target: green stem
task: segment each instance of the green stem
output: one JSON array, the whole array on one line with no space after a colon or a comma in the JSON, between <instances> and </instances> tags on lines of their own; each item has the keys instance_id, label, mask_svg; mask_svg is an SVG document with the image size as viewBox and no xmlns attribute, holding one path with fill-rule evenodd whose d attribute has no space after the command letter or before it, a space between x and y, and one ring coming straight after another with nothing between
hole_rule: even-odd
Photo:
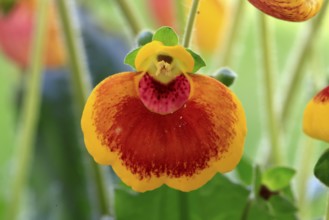
<instances>
[{"instance_id":1,"label":"green stem","mask_svg":"<svg viewBox=\"0 0 329 220\"><path fill-rule=\"evenodd\" d=\"M273 82L272 54L271 40L269 34L267 19L267 15L263 14L264 13L259 13L260 24L261 46L261 57L263 57L263 64L264 72L263 70L264 83L263 87L264 91L266 108L265 109L266 116L269 135L272 153L271 156L271 161L279 165L282 161L282 157L279 145L279 134L278 130L277 117L275 113L274 103Z\"/></svg>"},{"instance_id":2,"label":"green stem","mask_svg":"<svg viewBox=\"0 0 329 220\"><path fill-rule=\"evenodd\" d=\"M289 81L289 85L288 90L284 94L287 96L284 98L283 105L281 115L281 121L286 124L289 124L288 119L292 110L295 105L295 101L299 94L299 89L304 77L305 73L306 73L305 68L305 64L307 63L307 59L309 54L309 50L311 49L313 44L316 40L317 35L321 26L329 1L325 1L321 11L317 18L314 19L311 26L307 31L302 37L300 45L296 48L299 49L297 53L294 49L291 56L293 57L293 61L289 67L286 75L292 76Z\"/></svg>"},{"instance_id":3,"label":"green stem","mask_svg":"<svg viewBox=\"0 0 329 220\"><path fill-rule=\"evenodd\" d=\"M46 34L47 12L50 0L39 0L37 5L36 26L33 37L30 72L30 77L28 83L28 89L24 100L21 117L21 124L19 128L19 134L18 134L16 150L17 150L15 161L16 166L14 172L14 176L11 191L10 189L11 195L8 212L8 219L12 220L17 219L21 202L21 198L23 197L33 153L39 113L41 100L41 87L43 64L43 53L45 45Z\"/></svg>"},{"instance_id":4,"label":"green stem","mask_svg":"<svg viewBox=\"0 0 329 220\"><path fill-rule=\"evenodd\" d=\"M326 216L326 220L329 220L329 196L328 194L327 208L326 213L327 211Z\"/></svg>"},{"instance_id":5,"label":"green stem","mask_svg":"<svg viewBox=\"0 0 329 220\"><path fill-rule=\"evenodd\" d=\"M199 3L200 0L193 0L188 19L186 26L185 31L183 42L183 46L186 48L188 48L189 47L192 35L192 31L193 29L194 23L197 13L197 11Z\"/></svg>"},{"instance_id":6,"label":"green stem","mask_svg":"<svg viewBox=\"0 0 329 220\"><path fill-rule=\"evenodd\" d=\"M188 194L185 192L179 192L180 211L180 219L189 219L188 202Z\"/></svg>"},{"instance_id":7,"label":"green stem","mask_svg":"<svg viewBox=\"0 0 329 220\"><path fill-rule=\"evenodd\" d=\"M239 1L235 4L237 4L235 12L235 17L233 22L232 23L231 27L230 32L228 35L226 45L224 49L223 56L222 66L227 66L231 65L235 46L238 37L241 30L241 28L243 21L246 3L245 1Z\"/></svg>"},{"instance_id":8,"label":"green stem","mask_svg":"<svg viewBox=\"0 0 329 220\"><path fill-rule=\"evenodd\" d=\"M79 31L76 27L73 16L75 15L74 8L70 8L70 4L75 3L71 0L57 0L57 4L64 33L64 36L69 59L70 68L72 73L74 87L79 109L79 114L81 114L84 108L84 106L91 88L90 80L88 78L88 73L85 61L85 57L83 57L83 45L79 36L80 35ZM102 215L110 215L109 206L108 194L106 189L102 170L100 166L90 159L89 158L90 165L95 175L96 192Z\"/></svg>"},{"instance_id":9,"label":"green stem","mask_svg":"<svg viewBox=\"0 0 329 220\"><path fill-rule=\"evenodd\" d=\"M253 202L253 199L252 198L248 198L247 202L243 211L243 213L241 219L242 220L247 220L248 218L249 213L251 206Z\"/></svg>"},{"instance_id":10,"label":"green stem","mask_svg":"<svg viewBox=\"0 0 329 220\"><path fill-rule=\"evenodd\" d=\"M135 36L138 35L141 30L141 26L138 21L137 17L134 13L134 12L126 0L116 0L116 2L120 9L127 21L130 27L132 32Z\"/></svg>"},{"instance_id":11,"label":"green stem","mask_svg":"<svg viewBox=\"0 0 329 220\"><path fill-rule=\"evenodd\" d=\"M298 183L297 187L298 199L298 203L300 211L300 216L305 216L309 210L309 208L308 210L309 204L307 204L307 200L306 195L308 184L308 180L312 171L312 161L313 157L310 155L314 155L313 153L315 148L314 144L314 140L310 138L307 138L305 144L302 145L303 153L302 151L301 159L301 163L297 166L300 168L300 172L297 175L298 180L297 183Z\"/></svg>"},{"instance_id":12,"label":"green stem","mask_svg":"<svg viewBox=\"0 0 329 220\"><path fill-rule=\"evenodd\" d=\"M176 12L177 22L178 20L177 24L178 26L179 34L183 33L185 24L185 11L183 6L184 2L182 1L175 1L176 5L176 10L175 14Z\"/></svg>"}]
</instances>

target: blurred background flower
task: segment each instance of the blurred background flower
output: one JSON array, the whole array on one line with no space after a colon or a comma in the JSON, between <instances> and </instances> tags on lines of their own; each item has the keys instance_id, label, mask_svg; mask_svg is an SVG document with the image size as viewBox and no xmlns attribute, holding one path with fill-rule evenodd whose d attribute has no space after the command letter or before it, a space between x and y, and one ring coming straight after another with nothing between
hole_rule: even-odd
<instances>
[{"instance_id":1,"label":"blurred background flower","mask_svg":"<svg viewBox=\"0 0 329 220\"><path fill-rule=\"evenodd\" d=\"M28 66L31 59L31 49L33 33L35 26L35 20L36 0L19 0L6 14L0 15L0 47L6 55L24 69ZM46 66L49 67L54 67L63 66L65 62L65 51L59 28L59 25L56 12L53 3L48 12L47 39L45 53L44 57Z\"/></svg>"}]
</instances>

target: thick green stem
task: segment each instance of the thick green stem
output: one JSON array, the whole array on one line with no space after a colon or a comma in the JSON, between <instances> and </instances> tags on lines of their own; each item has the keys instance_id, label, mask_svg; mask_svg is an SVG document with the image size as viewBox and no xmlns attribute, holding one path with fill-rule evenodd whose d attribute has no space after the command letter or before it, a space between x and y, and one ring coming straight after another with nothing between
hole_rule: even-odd
<instances>
[{"instance_id":1,"label":"thick green stem","mask_svg":"<svg viewBox=\"0 0 329 220\"><path fill-rule=\"evenodd\" d=\"M293 61L287 70L286 75L291 76L289 82L287 91L283 94L287 96L283 99L283 105L281 113L281 122L288 124L288 119L292 110L295 105L295 101L299 94L299 89L302 82L304 78L305 72L306 74L305 68L305 64L307 64L307 59L309 54L309 50L311 49L313 44L316 40L317 35L321 26L329 1L325 1L321 11L317 18L314 19L312 24L307 31L302 37L300 45L297 46L298 51L293 50L292 55L293 59L288 59Z\"/></svg>"},{"instance_id":2,"label":"thick green stem","mask_svg":"<svg viewBox=\"0 0 329 220\"><path fill-rule=\"evenodd\" d=\"M129 25L134 36L135 35L136 37L141 30L141 26L138 21L137 17L134 13L134 12L126 0L115 0L120 9L127 21L127 22Z\"/></svg>"},{"instance_id":3,"label":"thick green stem","mask_svg":"<svg viewBox=\"0 0 329 220\"><path fill-rule=\"evenodd\" d=\"M180 211L180 219L189 219L188 201L188 194L185 192L179 192Z\"/></svg>"},{"instance_id":4,"label":"thick green stem","mask_svg":"<svg viewBox=\"0 0 329 220\"><path fill-rule=\"evenodd\" d=\"M194 23L197 13L199 2L201 0L193 0L192 7L191 7L188 19L185 30L183 42L183 46L187 48L189 47L192 36L193 29L194 25Z\"/></svg>"},{"instance_id":5,"label":"thick green stem","mask_svg":"<svg viewBox=\"0 0 329 220\"><path fill-rule=\"evenodd\" d=\"M264 91L264 99L266 107L265 110L267 121L267 130L269 134L271 150L272 150L271 157L271 161L276 164L280 164L282 161L282 159L279 142L279 136L277 120L277 116L275 112L274 103L273 82L273 76L271 42L272 42L270 38L269 33L267 21L267 15L263 14L264 13L259 13L260 26L261 50L261 56L263 59L263 75L264 83L263 87Z\"/></svg>"},{"instance_id":6,"label":"thick green stem","mask_svg":"<svg viewBox=\"0 0 329 220\"><path fill-rule=\"evenodd\" d=\"M246 1L238 1L236 7L234 20L232 23L230 31L228 35L226 44L224 49L223 56L222 64L223 66L227 66L231 65L235 46L238 37L241 30L242 25L245 12ZM217 57L216 60L218 60Z\"/></svg>"},{"instance_id":7,"label":"thick green stem","mask_svg":"<svg viewBox=\"0 0 329 220\"><path fill-rule=\"evenodd\" d=\"M301 147L302 151L300 157L300 162L298 165L300 172L297 173L297 179L296 183L297 183L296 189L298 201L298 205L300 212L300 216L304 216L305 217L309 212L309 208L308 210L309 205L306 194L307 192L308 184L308 180L310 176L312 173L312 167L313 157L310 155L314 155L314 151L316 148L316 146L314 146L314 139L308 138L307 138L305 142L303 141L304 142Z\"/></svg>"},{"instance_id":8,"label":"thick green stem","mask_svg":"<svg viewBox=\"0 0 329 220\"><path fill-rule=\"evenodd\" d=\"M84 53L79 31L74 23L75 19L73 17L75 14L74 8L70 7L75 3L71 0L57 0L57 4L63 29L69 61L70 67L72 74L75 91L76 98L78 103L79 113L80 115L82 113L84 106L91 88L90 80L88 78L88 72L87 67L85 61ZM101 167L89 158L90 165L95 175L96 191L101 213L103 215L110 215L109 210L109 206L108 193L105 186L105 179L102 172Z\"/></svg>"},{"instance_id":9,"label":"thick green stem","mask_svg":"<svg viewBox=\"0 0 329 220\"><path fill-rule=\"evenodd\" d=\"M243 213L241 219L242 220L247 220L248 218L249 213L251 206L253 202L253 199L252 198L248 198L247 202L243 211Z\"/></svg>"},{"instance_id":10,"label":"thick green stem","mask_svg":"<svg viewBox=\"0 0 329 220\"><path fill-rule=\"evenodd\" d=\"M36 23L36 27L33 38L30 71L30 75L28 83L28 89L24 100L21 117L21 122L18 135L16 149L17 151L15 161L15 167L12 187L10 191L11 195L9 204L8 215L8 219L13 220L17 219L21 202L21 199L24 194L24 191L32 158L38 121L38 117L40 109L41 97L41 87L43 64L43 54L45 45L47 16L47 10L49 7L49 0L39 0L38 3L37 14L35 18Z\"/></svg>"}]
</instances>

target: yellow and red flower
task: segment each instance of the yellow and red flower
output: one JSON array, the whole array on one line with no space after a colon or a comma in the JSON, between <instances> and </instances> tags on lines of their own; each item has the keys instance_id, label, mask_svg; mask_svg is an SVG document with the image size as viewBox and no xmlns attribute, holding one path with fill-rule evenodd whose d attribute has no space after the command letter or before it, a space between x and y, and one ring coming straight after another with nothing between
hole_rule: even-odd
<instances>
[{"instance_id":1,"label":"yellow and red flower","mask_svg":"<svg viewBox=\"0 0 329 220\"><path fill-rule=\"evenodd\" d=\"M25 68L29 65L30 57L30 51L35 23L35 18L37 7L37 0L19 0L7 15L0 15L0 47L7 56L18 64L20 67ZM63 65L65 62L65 52L63 43L60 35L60 31L54 4L49 8L47 28L47 39L45 53L45 65L48 67L55 67Z\"/></svg>"},{"instance_id":2,"label":"yellow and red flower","mask_svg":"<svg viewBox=\"0 0 329 220\"><path fill-rule=\"evenodd\" d=\"M192 73L194 66L194 59L186 49L180 46L166 46L161 42L155 40L143 46L138 52L135 61L136 72L125 72L114 75L107 78L94 88L85 106L81 122L86 148L98 164L111 165L122 181L135 190L141 192L157 188L164 184L182 191L189 191L199 188L212 178L218 172L224 173L233 169L238 163L242 156L246 129L246 122L243 108L239 100L227 87L216 80L207 76Z\"/></svg>"},{"instance_id":3,"label":"yellow and red flower","mask_svg":"<svg viewBox=\"0 0 329 220\"><path fill-rule=\"evenodd\" d=\"M303 128L304 132L313 138L329 142L329 86L328 86L317 94L307 105L304 113Z\"/></svg>"}]
</instances>

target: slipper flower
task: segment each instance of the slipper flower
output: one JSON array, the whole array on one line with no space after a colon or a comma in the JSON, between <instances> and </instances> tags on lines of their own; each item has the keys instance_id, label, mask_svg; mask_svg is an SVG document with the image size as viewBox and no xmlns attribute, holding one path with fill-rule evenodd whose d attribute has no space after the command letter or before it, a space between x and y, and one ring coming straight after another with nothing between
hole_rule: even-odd
<instances>
[{"instance_id":1,"label":"slipper flower","mask_svg":"<svg viewBox=\"0 0 329 220\"><path fill-rule=\"evenodd\" d=\"M303 129L306 134L316 139L322 140L328 142L329 142L329 86L328 86L317 94L312 100L308 103L304 112L303 125Z\"/></svg>"},{"instance_id":2,"label":"slipper flower","mask_svg":"<svg viewBox=\"0 0 329 220\"><path fill-rule=\"evenodd\" d=\"M282 20L297 22L304 21L309 19L316 15L320 10L324 1L322 0L269 0L249 0L250 3L263 12L269 15Z\"/></svg>"},{"instance_id":3,"label":"slipper flower","mask_svg":"<svg viewBox=\"0 0 329 220\"><path fill-rule=\"evenodd\" d=\"M33 32L35 22L35 18L37 6L37 2L34 0L19 0L9 13L4 15L0 15L0 49L11 59L17 63L20 67L24 69L29 65L30 57L30 50L32 42ZM52 5L49 9L47 32L47 39L45 51L45 62L47 67L54 67L63 65L65 61L65 52L60 34L59 25L56 16L54 5Z\"/></svg>"},{"instance_id":4,"label":"slipper flower","mask_svg":"<svg viewBox=\"0 0 329 220\"><path fill-rule=\"evenodd\" d=\"M182 191L190 191L199 188L212 178L218 172L224 173L233 169L241 159L246 131L246 124L244 110L239 100L227 87L216 80L207 76L191 73L196 66L193 55L181 46L167 46L163 43L154 39L138 50L134 63L137 71L118 73L107 78L95 87L87 101L83 113L81 122L86 148L97 163L104 165L110 165L123 182L137 191L142 192L155 189L164 184Z\"/></svg>"}]
</instances>

